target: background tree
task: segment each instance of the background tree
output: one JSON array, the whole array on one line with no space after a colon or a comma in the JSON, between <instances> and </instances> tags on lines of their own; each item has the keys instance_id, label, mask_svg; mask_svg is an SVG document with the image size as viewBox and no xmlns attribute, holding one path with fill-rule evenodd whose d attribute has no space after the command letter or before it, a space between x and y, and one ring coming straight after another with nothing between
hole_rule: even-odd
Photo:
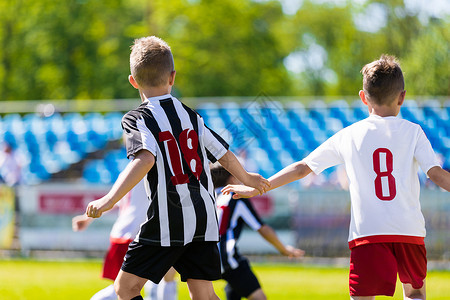
<instances>
[{"instance_id":1,"label":"background tree","mask_svg":"<svg viewBox=\"0 0 450 300\"><path fill-rule=\"evenodd\" d=\"M24 99L66 99L131 97L135 94L128 88L127 77L129 65L126 59L134 34L132 26L142 18L142 12L120 0L105 1L78 1L74 0L60 1L43 0L35 1L23 0L21 1L2 1L0 9L0 42L2 46L0 62L0 97L7 100Z\"/></svg>"},{"instance_id":2,"label":"background tree","mask_svg":"<svg viewBox=\"0 0 450 300\"><path fill-rule=\"evenodd\" d=\"M281 95L290 94L290 79L283 63L283 59L289 52L279 46L277 34L278 25L284 18L280 4L276 2L261 3L245 0L176 1L168 9L166 0L153 1L153 19L152 24L158 34L168 41L174 52L176 68L178 72L177 85L182 95L191 96L251 96L256 95L263 91L270 95Z\"/></svg>"},{"instance_id":3,"label":"background tree","mask_svg":"<svg viewBox=\"0 0 450 300\"><path fill-rule=\"evenodd\" d=\"M401 61L407 80L408 95L450 95L449 46L450 42L449 17L438 9L428 9L437 1L418 7L419 2L399 0L318 1L306 0L293 10L286 9L286 1L270 0L174 0L169 2L162 0L113 0L109 1L81 0L54 1L48 0L0 1L0 100L133 98L137 95L127 82L129 48L134 38L149 35L157 35L168 41L174 52L177 72L176 91L182 96L255 96L262 92L275 96L311 95L322 96L354 96L361 87L361 76L359 72L363 65L385 53L396 55Z\"/></svg>"}]
</instances>

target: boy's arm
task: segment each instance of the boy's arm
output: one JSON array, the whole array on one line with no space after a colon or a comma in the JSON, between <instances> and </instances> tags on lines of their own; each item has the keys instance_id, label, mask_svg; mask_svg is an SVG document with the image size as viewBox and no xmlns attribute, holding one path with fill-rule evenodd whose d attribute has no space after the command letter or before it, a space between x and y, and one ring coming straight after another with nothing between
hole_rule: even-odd
<instances>
[{"instance_id":1,"label":"boy's arm","mask_svg":"<svg viewBox=\"0 0 450 300\"><path fill-rule=\"evenodd\" d=\"M107 195L99 199L89 203L86 210L86 215L89 217L96 218L100 217L102 213L110 209L121 199L148 173L155 163L155 158L153 154L146 150L141 150L136 153L135 158L131 161L120 175Z\"/></svg>"},{"instance_id":2,"label":"boy's arm","mask_svg":"<svg viewBox=\"0 0 450 300\"><path fill-rule=\"evenodd\" d=\"M290 257L290 258L295 257L300 257L304 255L304 251L300 249L297 249L291 246L285 246L279 239L277 235L273 229L269 226L267 225L263 225L258 231L261 236L275 247L282 255Z\"/></svg>"},{"instance_id":3,"label":"boy's arm","mask_svg":"<svg viewBox=\"0 0 450 300\"><path fill-rule=\"evenodd\" d=\"M274 189L281 186L303 178L312 172L308 165L303 161L299 161L288 166L269 178L269 181L271 185L270 189Z\"/></svg>"},{"instance_id":4,"label":"boy's arm","mask_svg":"<svg viewBox=\"0 0 450 300\"><path fill-rule=\"evenodd\" d=\"M270 187L267 191L272 190L283 185L285 185L299 179L303 178L312 172L308 165L303 161L299 161L288 166L269 178ZM258 194L255 189L240 185L227 185L222 191L222 193L227 194L234 191L233 199L243 198L247 198L255 196Z\"/></svg>"},{"instance_id":5,"label":"boy's arm","mask_svg":"<svg viewBox=\"0 0 450 300\"><path fill-rule=\"evenodd\" d=\"M78 231L82 231L86 229L94 219L93 219L89 217L85 214L81 215L80 215L73 217L72 222L72 227L73 231L77 232Z\"/></svg>"},{"instance_id":6,"label":"boy's arm","mask_svg":"<svg viewBox=\"0 0 450 300\"><path fill-rule=\"evenodd\" d=\"M222 157L218 160L220 164L242 183L246 185L255 188L261 195L268 190L270 186L268 180L264 179L261 175L247 172L242 166L241 164L234 154L234 153L228 150Z\"/></svg>"},{"instance_id":7,"label":"boy's arm","mask_svg":"<svg viewBox=\"0 0 450 300\"><path fill-rule=\"evenodd\" d=\"M439 166L433 166L427 173L427 174L432 181L439 186L445 190L450 192L450 173L443 169Z\"/></svg>"}]
</instances>

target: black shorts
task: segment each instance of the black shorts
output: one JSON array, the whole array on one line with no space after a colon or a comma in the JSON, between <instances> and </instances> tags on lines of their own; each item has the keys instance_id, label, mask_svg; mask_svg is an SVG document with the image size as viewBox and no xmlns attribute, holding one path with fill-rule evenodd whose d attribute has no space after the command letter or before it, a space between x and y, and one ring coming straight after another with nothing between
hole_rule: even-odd
<instances>
[{"instance_id":1,"label":"black shorts","mask_svg":"<svg viewBox=\"0 0 450 300\"><path fill-rule=\"evenodd\" d=\"M235 269L229 270L222 274L222 278L227 281L227 282L234 291L242 297L246 298L258 289L261 288L260 283L251 269L249 264L247 260L242 260L244 261L239 262L239 266Z\"/></svg>"},{"instance_id":2,"label":"black shorts","mask_svg":"<svg viewBox=\"0 0 450 300\"><path fill-rule=\"evenodd\" d=\"M217 242L193 242L183 246L165 247L141 244L133 241L130 244L121 268L124 271L140 277L148 279L155 283L159 283L172 265L181 276L181 280L185 282L188 279L198 279L211 281L221 279L221 274L220 259Z\"/></svg>"}]
</instances>

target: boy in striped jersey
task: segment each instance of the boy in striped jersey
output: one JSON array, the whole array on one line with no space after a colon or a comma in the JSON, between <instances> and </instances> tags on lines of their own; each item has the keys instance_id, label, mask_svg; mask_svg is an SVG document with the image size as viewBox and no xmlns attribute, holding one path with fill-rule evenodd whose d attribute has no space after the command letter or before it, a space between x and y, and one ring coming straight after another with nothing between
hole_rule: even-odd
<instances>
[{"instance_id":1,"label":"boy in striped jersey","mask_svg":"<svg viewBox=\"0 0 450 300\"><path fill-rule=\"evenodd\" d=\"M363 89L358 94L368 109L371 116L343 129L326 141L304 159L285 168L273 176L269 180L273 189L304 177L312 172L319 174L325 169L335 165L344 164L347 173L351 198L351 220L348 240L351 251L349 284L351 300L373 300L378 295L393 296L398 275L403 285L404 299L426 299L425 280L427 268L426 250L424 245L425 223L420 207L419 197L420 189L417 171L419 166L435 184L450 192L450 174L441 168L431 145L420 126L397 117L405 98L403 73L395 57L383 55L380 59L368 64L362 69L363 79ZM236 193L233 197L250 197L258 193L252 189L244 186L228 186L222 192L226 194L232 192Z\"/></svg>"},{"instance_id":2,"label":"boy in striped jersey","mask_svg":"<svg viewBox=\"0 0 450 300\"><path fill-rule=\"evenodd\" d=\"M273 229L269 225L265 225L247 198L233 199L230 194L226 195L220 193L220 189L229 184L234 184L239 183L236 178L229 173L224 167L216 163L211 168L214 186L217 192L218 196L216 200L218 209L220 242L219 243L219 251L221 256L222 274L222 278L228 282L225 289L227 300L239 300L243 297L252 300L264 300L266 297L255 275L251 269L248 260L240 254L236 245L244 225L246 224L258 233L278 250L283 255L293 258L297 258L303 256L304 252L291 246L287 246L282 243Z\"/></svg>"},{"instance_id":3,"label":"boy in striped jersey","mask_svg":"<svg viewBox=\"0 0 450 300\"><path fill-rule=\"evenodd\" d=\"M118 202L119 210L118 216L110 233L110 247L104 259L102 278L115 280L119 272L129 245L135 238L140 228L141 224L145 222L147 214L146 213L149 203L146 193L144 183L142 179L125 197ZM177 299L177 283L175 279L175 271L172 267L164 277L160 284L157 285L150 281L147 282L144 287L145 295L144 300L173 300ZM72 219L72 227L74 231L82 231L88 228L94 219L84 214L76 216ZM90 300L117 300L117 295L112 284L93 295Z\"/></svg>"},{"instance_id":4,"label":"boy in striped jersey","mask_svg":"<svg viewBox=\"0 0 450 300\"><path fill-rule=\"evenodd\" d=\"M213 186L208 162L218 161L242 182L257 189L262 193L269 187L268 181L257 174L248 173L241 165L224 140L205 125L202 118L194 111L169 94L176 78L171 48L162 40L154 36L137 39L132 47L130 58L131 73L129 80L132 86L139 90L142 103L139 107L127 113L122 120L122 125L126 138L127 156L132 159L126 168L121 174L107 195L88 204L86 211L87 216L96 218L109 209L143 178L150 203L147 213L147 220L142 226L136 238L130 245L120 272L115 282L115 286L119 299L142 299L140 292L147 279L157 284L172 265L181 274L181 280L187 282L191 298L196 299L218 299L210 281L220 279L220 261L217 245L219 238Z\"/></svg>"}]
</instances>

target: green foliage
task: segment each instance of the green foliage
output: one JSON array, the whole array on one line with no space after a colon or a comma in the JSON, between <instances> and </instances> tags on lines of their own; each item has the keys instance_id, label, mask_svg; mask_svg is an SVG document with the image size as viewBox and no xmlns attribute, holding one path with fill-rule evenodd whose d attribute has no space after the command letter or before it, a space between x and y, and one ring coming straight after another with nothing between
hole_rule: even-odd
<instances>
[{"instance_id":1,"label":"green foliage","mask_svg":"<svg viewBox=\"0 0 450 300\"><path fill-rule=\"evenodd\" d=\"M270 95L285 95L289 89L289 78L283 64L283 59L289 52L279 48L274 28L284 18L280 5L274 2L264 3L258 3L247 0L214 0L190 3L181 0L178 9L167 8L167 1L153 1L153 7L155 11L162 12L152 25L156 23L157 33L168 41L173 50L177 72L177 85L182 95L191 96L253 96L263 91Z\"/></svg>"},{"instance_id":2,"label":"green foliage","mask_svg":"<svg viewBox=\"0 0 450 300\"><path fill-rule=\"evenodd\" d=\"M299 29L294 34L295 46L296 50L306 49L305 37L312 37L315 42L327 50L327 58L325 66L334 71L338 80L334 83L327 83L324 79L317 75L318 70L307 70L299 79L303 84L297 93L320 95L356 95L361 86L361 76L359 72L365 64L379 57L384 53L395 55L399 58L403 68L406 72L408 95L449 95L449 46L450 39L448 21L439 19L424 25L419 20L418 14L407 11L402 0L392 1L388 0L382 1L377 0L367 2L363 7L350 3L340 7L327 4L318 4L312 1L306 2L296 15L293 21L294 27ZM354 15L367 10L364 22L370 22L377 17L370 9L371 3L376 3L384 8L386 15L386 24L376 32L366 32L358 29L354 21Z\"/></svg>"},{"instance_id":3,"label":"green foliage","mask_svg":"<svg viewBox=\"0 0 450 300\"><path fill-rule=\"evenodd\" d=\"M78 1L74 0L62 1L43 0L37 1L22 0L2 2L1 17L2 29L0 36L2 47L0 62L0 93L1 99L13 100L18 99L67 99L130 97L135 94L129 89L127 81L128 68L127 55L132 38L126 33L131 25L141 18L141 11L137 8L129 7L126 1L117 0L104 2L94 0Z\"/></svg>"},{"instance_id":4,"label":"green foliage","mask_svg":"<svg viewBox=\"0 0 450 300\"><path fill-rule=\"evenodd\" d=\"M403 60L404 69L406 80L408 84L407 88L408 94L417 95L450 95L450 70L449 72L450 60L449 44L450 38L450 30L448 23L438 22L430 26L426 29L411 43Z\"/></svg>"},{"instance_id":5,"label":"green foliage","mask_svg":"<svg viewBox=\"0 0 450 300\"><path fill-rule=\"evenodd\" d=\"M450 39L449 18L431 18L407 8L402 0L378 0L337 2L305 0L295 15L284 14L279 1L273 0L152 0L113 0L109 1L89 0L52 1L48 0L0 1L0 100L129 98L138 96L136 91L127 83L129 48L134 38L149 35L157 35L168 41L173 50L177 72L176 89L181 96L254 96L262 93L279 96L290 95L356 95L361 86L361 76L359 72L363 65L385 53L394 54L399 58L405 71L408 95L450 95L449 47ZM370 23L380 18L372 6L382 9L386 22L377 30L365 31L357 25L355 18L363 13L362 23ZM285 59L292 53L297 53L302 67L295 73L286 68Z\"/></svg>"}]
</instances>

